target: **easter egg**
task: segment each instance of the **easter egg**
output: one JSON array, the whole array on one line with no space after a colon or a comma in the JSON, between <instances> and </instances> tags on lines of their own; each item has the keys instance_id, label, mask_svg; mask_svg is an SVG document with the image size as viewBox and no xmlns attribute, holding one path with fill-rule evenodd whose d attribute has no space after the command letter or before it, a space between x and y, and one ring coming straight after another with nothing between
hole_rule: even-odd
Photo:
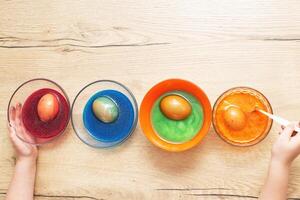
<instances>
[{"instance_id":1,"label":"easter egg","mask_svg":"<svg viewBox=\"0 0 300 200\"><path fill-rule=\"evenodd\" d=\"M189 102L184 98L178 95L168 95L161 100L160 104L160 108L163 114L168 118L172 120L182 120L186 118L191 114L192 108Z\"/></svg>"},{"instance_id":2,"label":"easter egg","mask_svg":"<svg viewBox=\"0 0 300 200\"><path fill-rule=\"evenodd\" d=\"M224 120L228 127L229 127L234 130L240 130L244 128L246 124L246 118L245 114L239 107L233 106L229 106L224 112Z\"/></svg>"},{"instance_id":3,"label":"easter egg","mask_svg":"<svg viewBox=\"0 0 300 200\"><path fill-rule=\"evenodd\" d=\"M97 97L99 98L95 99L92 105L92 109L95 116L101 121L105 123L110 123L114 122L117 118L119 114L118 108L117 106L110 98L106 97Z\"/></svg>"},{"instance_id":4,"label":"easter egg","mask_svg":"<svg viewBox=\"0 0 300 200\"><path fill-rule=\"evenodd\" d=\"M52 120L57 116L59 109L59 104L58 100L54 94L48 93L41 97L38 103L37 108L39 119L44 122L48 122Z\"/></svg>"}]
</instances>

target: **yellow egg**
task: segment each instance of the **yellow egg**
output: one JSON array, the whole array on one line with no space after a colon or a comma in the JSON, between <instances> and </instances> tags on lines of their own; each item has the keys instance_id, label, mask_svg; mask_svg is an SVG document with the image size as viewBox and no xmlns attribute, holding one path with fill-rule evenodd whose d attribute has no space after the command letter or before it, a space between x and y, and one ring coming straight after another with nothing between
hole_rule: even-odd
<instances>
[{"instance_id":1,"label":"yellow egg","mask_svg":"<svg viewBox=\"0 0 300 200\"><path fill-rule=\"evenodd\" d=\"M192 108L190 103L184 98L178 95L168 95L161 100L160 104L160 108L163 114L170 119L175 120L182 120L186 118L191 114Z\"/></svg>"},{"instance_id":2,"label":"yellow egg","mask_svg":"<svg viewBox=\"0 0 300 200\"><path fill-rule=\"evenodd\" d=\"M239 130L243 129L246 125L246 116L244 112L239 108L234 106L228 106L224 112L224 115L223 115L225 122L229 128L233 129L234 130Z\"/></svg>"},{"instance_id":3,"label":"yellow egg","mask_svg":"<svg viewBox=\"0 0 300 200\"><path fill-rule=\"evenodd\" d=\"M41 98L38 103L37 107L38 115L41 121L46 122L48 122L52 120L57 116L59 109L59 103L57 98L55 95L48 93L41 97Z\"/></svg>"}]
</instances>

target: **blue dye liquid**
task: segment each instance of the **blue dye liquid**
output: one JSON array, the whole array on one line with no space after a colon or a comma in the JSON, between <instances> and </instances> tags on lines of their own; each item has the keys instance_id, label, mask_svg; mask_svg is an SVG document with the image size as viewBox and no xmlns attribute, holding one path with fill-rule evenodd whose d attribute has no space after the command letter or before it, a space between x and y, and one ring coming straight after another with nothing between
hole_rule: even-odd
<instances>
[{"instance_id":1,"label":"blue dye liquid","mask_svg":"<svg viewBox=\"0 0 300 200\"><path fill-rule=\"evenodd\" d=\"M116 142L121 141L127 138L131 133L132 128L134 123L134 109L132 104L128 98L122 93L115 90L103 90L95 94L90 98L85 106L83 113L83 121L85 127L93 138L102 142ZM118 106L119 112L118 118L114 122L110 123L104 123L97 118L94 114L92 109L92 105L95 99L99 97L103 97L103 96L111 98Z\"/></svg>"}]
</instances>

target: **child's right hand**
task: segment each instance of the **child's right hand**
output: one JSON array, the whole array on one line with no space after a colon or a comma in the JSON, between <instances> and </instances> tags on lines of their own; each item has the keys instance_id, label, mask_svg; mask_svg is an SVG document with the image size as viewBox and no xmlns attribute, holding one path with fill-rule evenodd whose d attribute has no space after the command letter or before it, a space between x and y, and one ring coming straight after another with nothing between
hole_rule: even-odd
<instances>
[{"instance_id":1,"label":"child's right hand","mask_svg":"<svg viewBox=\"0 0 300 200\"><path fill-rule=\"evenodd\" d=\"M292 162L300 153L300 133L298 133L294 136L292 136L294 131L294 127L296 126L300 127L300 123L291 123L290 125L286 127L281 127L283 128L279 137L273 146L272 151L272 162L274 162L282 164L288 167L290 166Z\"/></svg>"},{"instance_id":2,"label":"child's right hand","mask_svg":"<svg viewBox=\"0 0 300 200\"><path fill-rule=\"evenodd\" d=\"M37 158L38 154L38 150L36 146L34 145L23 142L17 135L17 133L29 139L31 139L29 134L27 132L23 125L21 117L21 112L22 106L19 102L16 106L12 106L9 111L10 113L10 124L8 124L9 128L9 133L10 139L14 147L16 155L17 161L17 162L22 161L26 161L35 162Z\"/></svg>"}]
</instances>

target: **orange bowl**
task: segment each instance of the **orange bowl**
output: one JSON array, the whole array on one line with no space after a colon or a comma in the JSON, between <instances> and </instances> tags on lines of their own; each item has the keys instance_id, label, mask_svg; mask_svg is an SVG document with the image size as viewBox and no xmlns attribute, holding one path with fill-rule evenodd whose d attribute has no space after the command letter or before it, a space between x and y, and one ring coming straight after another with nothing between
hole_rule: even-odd
<instances>
[{"instance_id":1,"label":"orange bowl","mask_svg":"<svg viewBox=\"0 0 300 200\"><path fill-rule=\"evenodd\" d=\"M139 118L141 127L143 132L150 142L151 142L156 146L168 151L174 152L178 152L187 150L197 145L204 137L208 132L210 128L212 117L212 111L210 102L207 96L201 88L191 82L185 80L177 79L168 79L157 84L151 88L145 96L141 104L140 109L140 113ZM187 92L195 97L199 102L202 105L204 117L202 128L200 130L193 139L183 143L178 144L170 143L160 138L155 131L152 125L151 120L151 114L152 108L155 102L159 97L168 92L174 91L174 90Z\"/></svg>"}]
</instances>

